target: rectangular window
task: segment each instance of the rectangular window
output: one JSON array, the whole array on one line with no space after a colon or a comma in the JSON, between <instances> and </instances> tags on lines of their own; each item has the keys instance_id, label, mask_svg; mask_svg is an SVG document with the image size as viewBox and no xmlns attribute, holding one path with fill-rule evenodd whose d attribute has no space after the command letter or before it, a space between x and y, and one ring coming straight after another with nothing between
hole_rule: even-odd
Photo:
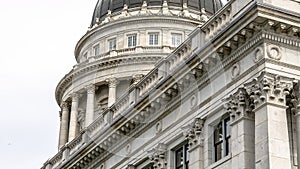
<instances>
[{"instance_id":1,"label":"rectangular window","mask_svg":"<svg viewBox=\"0 0 300 169\"><path fill-rule=\"evenodd\" d=\"M229 154L230 150L230 118L228 117L224 119L214 128L214 160L215 162L221 159Z\"/></svg>"},{"instance_id":2,"label":"rectangular window","mask_svg":"<svg viewBox=\"0 0 300 169\"><path fill-rule=\"evenodd\" d=\"M109 51L114 50L116 50L116 38L114 38L109 40L108 41L109 47Z\"/></svg>"},{"instance_id":3,"label":"rectangular window","mask_svg":"<svg viewBox=\"0 0 300 169\"><path fill-rule=\"evenodd\" d=\"M149 33L149 45L158 45L158 35L160 34L156 33Z\"/></svg>"},{"instance_id":4,"label":"rectangular window","mask_svg":"<svg viewBox=\"0 0 300 169\"><path fill-rule=\"evenodd\" d=\"M189 144L184 144L184 145L175 150L175 169L188 169L189 160L188 145Z\"/></svg>"},{"instance_id":5,"label":"rectangular window","mask_svg":"<svg viewBox=\"0 0 300 169\"><path fill-rule=\"evenodd\" d=\"M182 35L177 33L173 33L171 34L172 40L172 46L176 46L176 47L180 45L182 42Z\"/></svg>"},{"instance_id":6,"label":"rectangular window","mask_svg":"<svg viewBox=\"0 0 300 169\"><path fill-rule=\"evenodd\" d=\"M135 47L137 43L137 38L136 34L131 34L133 35L129 35L127 36L128 42L128 47Z\"/></svg>"},{"instance_id":7,"label":"rectangular window","mask_svg":"<svg viewBox=\"0 0 300 169\"><path fill-rule=\"evenodd\" d=\"M97 45L93 47L93 50L94 56L99 55L99 45Z\"/></svg>"}]
</instances>

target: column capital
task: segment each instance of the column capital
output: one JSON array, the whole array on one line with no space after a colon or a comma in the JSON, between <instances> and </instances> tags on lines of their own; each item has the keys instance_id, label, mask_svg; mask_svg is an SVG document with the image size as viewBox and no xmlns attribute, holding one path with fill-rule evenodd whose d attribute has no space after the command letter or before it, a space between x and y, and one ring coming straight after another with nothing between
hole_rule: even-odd
<instances>
[{"instance_id":1,"label":"column capital","mask_svg":"<svg viewBox=\"0 0 300 169\"><path fill-rule=\"evenodd\" d=\"M78 92L74 92L71 94L72 102L78 102L80 97L81 97L81 93L80 95Z\"/></svg>"},{"instance_id":2,"label":"column capital","mask_svg":"<svg viewBox=\"0 0 300 169\"><path fill-rule=\"evenodd\" d=\"M242 87L238 89L237 92L224 99L223 102L225 102L224 107L227 113L230 114L231 119L231 123L233 124L238 121L245 118L249 119L254 120L254 116L253 109L255 108L254 101L247 92L246 88Z\"/></svg>"},{"instance_id":3,"label":"column capital","mask_svg":"<svg viewBox=\"0 0 300 169\"><path fill-rule=\"evenodd\" d=\"M107 81L105 82L107 82L109 87L111 88L115 88L117 86L118 82L119 81L115 78L109 78L105 80Z\"/></svg>"},{"instance_id":4,"label":"column capital","mask_svg":"<svg viewBox=\"0 0 300 169\"><path fill-rule=\"evenodd\" d=\"M290 92L293 87L293 83L294 79L289 78L269 73L263 72L258 76L260 77L255 78L250 82L244 85L246 90L249 95L250 98L254 101L255 107L256 108L260 105L266 102L268 102L280 105L286 106L286 97Z\"/></svg>"},{"instance_id":5,"label":"column capital","mask_svg":"<svg viewBox=\"0 0 300 169\"><path fill-rule=\"evenodd\" d=\"M68 111L69 107L70 104L68 102L64 101L63 101L60 106L63 112L64 111Z\"/></svg>"},{"instance_id":6,"label":"column capital","mask_svg":"<svg viewBox=\"0 0 300 169\"><path fill-rule=\"evenodd\" d=\"M159 143L156 147L149 151L148 152L150 161L151 161L152 164L153 162L153 167L157 169L165 169L167 165L166 155L167 147L165 144L161 143Z\"/></svg>"},{"instance_id":7,"label":"column capital","mask_svg":"<svg viewBox=\"0 0 300 169\"><path fill-rule=\"evenodd\" d=\"M198 145L203 146L203 140L204 140L203 136L202 131L204 124L204 120L203 120L199 118L195 118L193 122L190 124L184 127L183 128L182 126L183 134L186 138L190 147L190 149L192 149Z\"/></svg>"},{"instance_id":8,"label":"column capital","mask_svg":"<svg viewBox=\"0 0 300 169\"><path fill-rule=\"evenodd\" d=\"M85 87L85 89L86 89L88 94L94 94L96 89L98 88L94 85L96 84L90 84Z\"/></svg>"}]
</instances>

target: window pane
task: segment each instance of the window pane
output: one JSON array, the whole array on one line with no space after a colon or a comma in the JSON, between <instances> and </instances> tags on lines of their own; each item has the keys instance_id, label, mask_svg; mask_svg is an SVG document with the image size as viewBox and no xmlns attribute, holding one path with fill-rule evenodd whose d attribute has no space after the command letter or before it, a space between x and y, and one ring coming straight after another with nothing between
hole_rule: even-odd
<instances>
[{"instance_id":1,"label":"window pane","mask_svg":"<svg viewBox=\"0 0 300 169\"><path fill-rule=\"evenodd\" d=\"M183 165L183 148L180 148L180 149L176 151L176 168L180 167L178 168L181 168Z\"/></svg>"},{"instance_id":2,"label":"window pane","mask_svg":"<svg viewBox=\"0 0 300 169\"><path fill-rule=\"evenodd\" d=\"M222 121L221 123L219 123L214 132L214 142L215 144L221 141L222 141L223 137L222 125Z\"/></svg>"},{"instance_id":3,"label":"window pane","mask_svg":"<svg viewBox=\"0 0 300 169\"><path fill-rule=\"evenodd\" d=\"M221 159L222 157L222 149L223 151L222 143L218 144L215 146L215 161L217 161Z\"/></svg>"},{"instance_id":4,"label":"window pane","mask_svg":"<svg viewBox=\"0 0 300 169\"><path fill-rule=\"evenodd\" d=\"M149 35L149 45L158 45L158 33L152 33L150 34Z\"/></svg>"},{"instance_id":5,"label":"window pane","mask_svg":"<svg viewBox=\"0 0 300 169\"><path fill-rule=\"evenodd\" d=\"M110 40L109 41L109 50L115 50L116 48L116 39L115 38Z\"/></svg>"},{"instance_id":6,"label":"window pane","mask_svg":"<svg viewBox=\"0 0 300 169\"><path fill-rule=\"evenodd\" d=\"M94 46L94 55L98 55L99 53L99 46L97 45L98 46Z\"/></svg>"},{"instance_id":7,"label":"window pane","mask_svg":"<svg viewBox=\"0 0 300 169\"><path fill-rule=\"evenodd\" d=\"M230 135L230 119L228 118L226 119L225 120L225 125L226 127L225 126L226 137L229 137Z\"/></svg>"},{"instance_id":8,"label":"window pane","mask_svg":"<svg viewBox=\"0 0 300 169\"><path fill-rule=\"evenodd\" d=\"M172 45L175 46L179 46L181 44L182 40L182 35L180 34L173 33L172 35L171 33L172 39Z\"/></svg>"},{"instance_id":9,"label":"window pane","mask_svg":"<svg viewBox=\"0 0 300 169\"><path fill-rule=\"evenodd\" d=\"M136 35L128 35L128 47L131 47L136 46Z\"/></svg>"}]
</instances>

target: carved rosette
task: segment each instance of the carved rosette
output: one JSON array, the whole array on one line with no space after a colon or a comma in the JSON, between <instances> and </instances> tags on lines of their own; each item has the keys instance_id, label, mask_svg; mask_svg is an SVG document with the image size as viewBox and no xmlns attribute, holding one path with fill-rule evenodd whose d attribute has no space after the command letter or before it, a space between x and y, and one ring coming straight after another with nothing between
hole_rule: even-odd
<instances>
[{"instance_id":1,"label":"carved rosette","mask_svg":"<svg viewBox=\"0 0 300 169\"><path fill-rule=\"evenodd\" d=\"M159 143L158 146L147 152L149 153L149 158L152 164L153 164L153 168L158 169L166 169L167 167L167 163L166 156L167 146L165 144Z\"/></svg>"},{"instance_id":2,"label":"carved rosette","mask_svg":"<svg viewBox=\"0 0 300 169\"><path fill-rule=\"evenodd\" d=\"M197 146L203 146L203 142L204 140L202 132L202 129L204 124L204 120L200 119L201 118L196 118L193 123L189 125L182 128L184 136L185 136L188 141L188 142L190 149L192 149Z\"/></svg>"}]
</instances>

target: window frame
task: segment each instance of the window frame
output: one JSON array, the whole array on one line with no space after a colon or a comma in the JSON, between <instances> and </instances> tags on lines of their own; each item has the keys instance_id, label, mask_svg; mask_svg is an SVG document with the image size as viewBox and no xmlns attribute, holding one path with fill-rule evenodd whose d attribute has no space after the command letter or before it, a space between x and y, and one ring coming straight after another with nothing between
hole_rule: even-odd
<instances>
[{"instance_id":1,"label":"window frame","mask_svg":"<svg viewBox=\"0 0 300 169\"><path fill-rule=\"evenodd\" d=\"M100 45L98 44L94 46L93 47L93 55L96 56L100 54Z\"/></svg>"},{"instance_id":2,"label":"window frame","mask_svg":"<svg viewBox=\"0 0 300 169\"><path fill-rule=\"evenodd\" d=\"M185 142L181 144L174 149L173 148L174 156L174 169L189 169L189 151L188 153L189 147L188 142ZM179 166L178 163L179 165L178 160L178 155L177 157L179 151L182 151L182 158L180 155L180 159L181 157L183 161L179 163L181 164Z\"/></svg>"},{"instance_id":3,"label":"window frame","mask_svg":"<svg viewBox=\"0 0 300 169\"><path fill-rule=\"evenodd\" d=\"M148 35L148 45L153 46L158 46L159 44L159 32L149 32Z\"/></svg>"},{"instance_id":4,"label":"window frame","mask_svg":"<svg viewBox=\"0 0 300 169\"><path fill-rule=\"evenodd\" d=\"M173 32L175 33L171 33L171 45L176 47L180 45L181 44L182 44L183 37L182 33L177 33ZM180 40L178 44L177 42L178 39L177 38L181 38L178 40Z\"/></svg>"},{"instance_id":5,"label":"window frame","mask_svg":"<svg viewBox=\"0 0 300 169\"><path fill-rule=\"evenodd\" d=\"M110 38L112 39L108 39L108 50L111 51L116 50L117 46L117 38Z\"/></svg>"},{"instance_id":6,"label":"window frame","mask_svg":"<svg viewBox=\"0 0 300 169\"><path fill-rule=\"evenodd\" d=\"M128 48L132 47L136 47L137 45L137 34L128 34L127 37L127 46Z\"/></svg>"},{"instance_id":7,"label":"window frame","mask_svg":"<svg viewBox=\"0 0 300 169\"><path fill-rule=\"evenodd\" d=\"M230 141L231 136L230 117L228 116L224 117L226 118L222 118L222 119L218 124L214 126L213 133L213 157L215 163L228 155L229 155L230 151L230 147L231 139ZM219 137L218 141L216 138L217 130L219 130L219 136L221 133L221 137ZM217 146L221 146L219 150ZM219 154L219 152L220 151L220 152L222 154Z\"/></svg>"}]
</instances>

